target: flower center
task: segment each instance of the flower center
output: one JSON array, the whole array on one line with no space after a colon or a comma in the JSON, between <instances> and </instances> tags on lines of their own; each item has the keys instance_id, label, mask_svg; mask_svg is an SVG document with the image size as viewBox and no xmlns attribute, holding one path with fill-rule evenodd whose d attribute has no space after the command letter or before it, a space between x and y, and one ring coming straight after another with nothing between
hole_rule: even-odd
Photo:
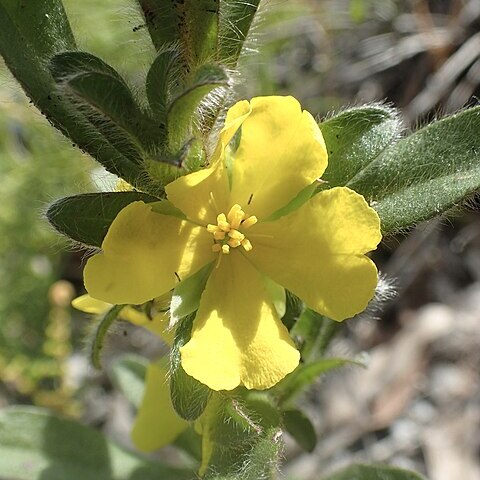
<instances>
[{"instance_id":1,"label":"flower center","mask_svg":"<svg viewBox=\"0 0 480 480\"><path fill-rule=\"evenodd\" d=\"M207 224L207 230L213 234L215 243L212 247L212 251L227 254L230 252L230 248L235 248L242 246L247 253L253 248L251 243L241 231L249 228L258 222L255 216L248 216L242 209L240 205L234 204L226 216L223 212L217 216L217 225Z\"/></svg>"}]
</instances>

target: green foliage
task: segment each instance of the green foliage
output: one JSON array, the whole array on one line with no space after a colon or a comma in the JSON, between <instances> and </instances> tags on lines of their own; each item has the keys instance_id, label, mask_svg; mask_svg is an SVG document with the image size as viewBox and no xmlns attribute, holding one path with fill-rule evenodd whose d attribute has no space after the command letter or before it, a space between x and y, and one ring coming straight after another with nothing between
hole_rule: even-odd
<instances>
[{"instance_id":1,"label":"green foliage","mask_svg":"<svg viewBox=\"0 0 480 480\"><path fill-rule=\"evenodd\" d=\"M300 365L297 369L282 380L278 385L280 393L280 404L285 405L292 401L294 397L303 391L307 387L311 385L319 376L332 370L347 365L365 366L362 363L354 360L339 358L324 358L311 363Z\"/></svg>"},{"instance_id":2,"label":"green foliage","mask_svg":"<svg viewBox=\"0 0 480 480\"><path fill-rule=\"evenodd\" d=\"M186 420L192 421L198 418L202 414L206 407L212 392L209 388L190 376L186 374L181 364L180 348L188 342L190 338L193 319L195 315L191 315L181 320L177 327L170 355L170 387L172 403L174 408L179 415Z\"/></svg>"},{"instance_id":3,"label":"green foliage","mask_svg":"<svg viewBox=\"0 0 480 480\"><path fill-rule=\"evenodd\" d=\"M159 200L155 197L139 192L125 192L94 193L71 196L62 198L53 203L48 209L46 215L49 222L57 231L71 239L89 246L100 247L109 227L119 212L126 206L134 201L143 201L148 204Z\"/></svg>"},{"instance_id":4,"label":"green foliage","mask_svg":"<svg viewBox=\"0 0 480 480\"><path fill-rule=\"evenodd\" d=\"M319 124L326 143L329 157L327 169L321 179L328 182L328 187L341 186L347 185L356 175L372 162L379 157L388 146L398 138L402 126L397 112L393 109L378 105L348 109Z\"/></svg>"},{"instance_id":5,"label":"green foliage","mask_svg":"<svg viewBox=\"0 0 480 480\"><path fill-rule=\"evenodd\" d=\"M223 63L230 67L235 67L250 29L261 0L237 1L239 0L223 0L220 11L219 34L219 57Z\"/></svg>"},{"instance_id":6,"label":"green foliage","mask_svg":"<svg viewBox=\"0 0 480 480\"><path fill-rule=\"evenodd\" d=\"M31 407L13 407L0 411L0 469L2 476L14 480L29 480L33 478L55 480L157 480L162 477L171 480L191 479L190 472L174 468L155 462L146 460L120 447L107 439L95 430L70 420L58 417L39 409Z\"/></svg>"},{"instance_id":7,"label":"green foliage","mask_svg":"<svg viewBox=\"0 0 480 480\"><path fill-rule=\"evenodd\" d=\"M480 168L478 164L480 156L480 107L476 107L436 122L416 132L387 149L383 154L358 173L347 185L361 193L371 202L381 218L383 231L387 233L394 232L441 214L469 198L480 186Z\"/></svg>"},{"instance_id":8,"label":"green foliage","mask_svg":"<svg viewBox=\"0 0 480 480\"><path fill-rule=\"evenodd\" d=\"M315 449L317 442L316 433L314 427L309 419L302 411L295 409L289 409L283 412L283 421L285 429L306 452L311 452Z\"/></svg>"},{"instance_id":9,"label":"green foliage","mask_svg":"<svg viewBox=\"0 0 480 480\"><path fill-rule=\"evenodd\" d=\"M189 130L196 112L202 100L213 90L219 87L226 87L228 83L228 77L223 68L213 65L205 65L196 73L193 81L184 92L175 99L169 106L167 114L167 128L170 148L176 149L188 138Z\"/></svg>"},{"instance_id":10,"label":"green foliage","mask_svg":"<svg viewBox=\"0 0 480 480\"><path fill-rule=\"evenodd\" d=\"M380 465L354 465L327 477L323 480L423 480L425 478L416 473L409 471L392 467Z\"/></svg>"}]
</instances>

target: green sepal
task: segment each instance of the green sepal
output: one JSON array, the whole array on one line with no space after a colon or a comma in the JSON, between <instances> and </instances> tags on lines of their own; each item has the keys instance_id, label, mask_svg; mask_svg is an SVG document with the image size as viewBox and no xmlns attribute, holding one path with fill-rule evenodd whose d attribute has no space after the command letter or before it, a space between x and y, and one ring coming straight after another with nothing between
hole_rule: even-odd
<instances>
[{"instance_id":1,"label":"green sepal","mask_svg":"<svg viewBox=\"0 0 480 480\"><path fill-rule=\"evenodd\" d=\"M286 289L286 294L285 313L282 318L282 321L289 330L292 329L305 308L303 301L291 292Z\"/></svg>"},{"instance_id":2,"label":"green sepal","mask_svg":"<svg viewBox=\"0 0 480 480\"><path fill-rule=\"evenodd\" d=\"M214 266L214 263L210 263L197 272L178 284L173 291L173 292L170 304L170 315L172 324L176 325L181 319L195 312L198 308L200 303L200 299L211 271Z\"/></svg>"},{"instance_id":3,"label":"green sepal","mask_svg":"<svg viewBox=\"0 0 480 480\"><path fill-rule=\"evenodd\" d=\"M242 50L245 41L249 32L260 2L260 0L250 0L247 2L240 2L237 0L223 0L220 11L219 34L219 57L222 63L230 67L235 67Z\"/></svg>"},{"instance_id":4,"label":"green sepal","mask_svg":"<svg viewBox=\"0 0 480 480\"><path fill-rule=\"evenodd\" d=\"M324 477L323 480L392 480L425 480L425 478L417 473L406 470L384 465L363 465L359 464L348 467L327 477Z\"/></svg>"},{"instance_id":5,"label":"green sepal","mask_svg":"<svg viewBox=\"0 0 480 480\"><path fill-rule=\"evenodd\" d=\"M364 363L355 360L340 358L324 358L308 364L302 364L298 367L290 374L288 375L277 385L279 401L281 405L288 405L297 395L301 393L317 379L321 375L335 369L348 365L352 365L364 367Z\"/></svg>"},{"instance_id":6,"label":"green sepal","mask_svg":"<svg viewBox=\"0 0 480 480\"><path fill-rule=\"evenodd\" d=\"M302 411L295 409L290 409L283 412L283 422L285 430L291 435L302 449L310 453L315 449L317 442L317 438L315 430L310 420Z\"/></svg>"},{"instance_id":7,"label":"green sepal","mask_svg":"<svg viewBox=\"0 0 480 480\"><path fill-rule=\"evenodd\" d=\"M465 201L480 188L480 107L475 107L433 123L403 139L383 152L381 156L358 174L346 185L362 194L377 211L380 216L383 233L392 233L409 227L438 215Z\"/></svg>"},{"instance_id":8,"label":"green sepal","mask_svg":"<svg viewBox=\"0 0 480 480\"><path fill-rule=\"evenodd\" d=\"M352 108L344 111L323 122L319 125L325 141L328 153L328 166L321 180L328 182L327 187L344 186L373 161L379 157L383 151L399 137L402 127L398 112L391 108L379 105Z\"/></svg>"},{"instance_id":9,"label":"green sepal","mask_svg":"<svg viewBox=\"0 0 480 480\"><path fill-rule=\"evenodd\" d=\"M60 233L66 235L71 239L89 246L100 247L111 223L122 209L134 201L144 201L145 203L158 202L158 198L140 192L132 191L128 192L94 193L71 196L60 199L53 203L46 212L46 216L51 225Z\"/></svg>"},{"instance_id":10,"label":"green sepal","mask_svg":"<svg viewBox=\"0 0 480 480\"><path fill-rule=\"evenodd\" d=\"M137 410L140 407L145 389L145 381L148 362L144 357L132 354L126 354L112 362L108 371L109 377L113 384L127 399Z\"/></svg>"},{"instance_id":11,"label":"green sepal","mask_svg":"<svg viewBox=\"0 0 480 480\"><path fill-rule=\"evenodd\" d=\"M185 91L172 101L168 108L167 117L167 128L170 150L175 151L180 148L191 135L191 129L196 117L195 115L201 103L207 95L217 88L228 86L228 76L223 68L215 65L204 65L197 71L193 80Z\"/></svg>"},{"instance_id":12,"label":"green sepal","mask_svg":"<svg viewBox=\"0 0 480 480\"><path fill-rule=\"evenodd\" d=\"M177 327L170 355L170 388L172 404L179 416L189 421L195 421L204 411L213 392L206 386L187 374L182 367L181 362L180 348L188 342L190 338L194 315L190 315L180 321Z\"/></svg>"},{"instance_id":13,"label":"green sepal","mask_svg":"<svg viewBox=\"0 0 480 480\"><path fill-rule=\"evenodd\" d=\"M126 450L104 437L100 432L71 420L59 417L43 409L32 407L17 406L3 409L0 414L0 471L3 479L28 480L44 478L50 480L131 480L138 477L144 480L157 480L161 478L172 480L186 480L191 478L191 471L178 469L149 460Z\"/></svg>"}]
</instances>

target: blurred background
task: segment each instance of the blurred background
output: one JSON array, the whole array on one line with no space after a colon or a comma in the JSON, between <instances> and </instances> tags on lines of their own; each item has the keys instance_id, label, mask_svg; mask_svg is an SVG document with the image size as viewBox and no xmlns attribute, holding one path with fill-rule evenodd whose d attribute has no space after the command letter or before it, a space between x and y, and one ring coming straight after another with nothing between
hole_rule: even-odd
<instances>
[{"instance_id":1,"label":"blurred background","mask_svg":"<svg viewBox=\"0 0 480 480\"><path fill-rule=\"evenodd\" d=\"M288 437L283 476L291 480L311 480L353 461L387 463L417 470L433 480L480 479L480 222L477 197L458 209L447 218L423 224L406 234L386 239L374 256L387 281L395 286L396 295L374 314L349 321L331 347L331 356L354 356L366 352L369 369L349 369L329 374L302 400L305 410L315 422L320 442L313 455L304 454ZM31 105L2 63L0 63L0 348L0 407L13 403L42 405L101 428L124 443L133 413L125 399L113 389L106 375L92 371L83 352L82 337L89 320L71 311L70 300L82 292L81 268L85 252L56 236L42 216L47 204L64 195L111 188L116 182L54 130ZM406 132L434 119L478 103L480 91L480 0L266 0L243 59L237 89L239 97L274 94L291 94L320 119L346 106L387 101L401 110ZM106 59L139 88L154 53L141 26L141 18L128 0L63 0L81 48ZM155 352L147 335L122 324L107 350L106 365L117 344L130 351Z\"/></svg>"}]
</instances>

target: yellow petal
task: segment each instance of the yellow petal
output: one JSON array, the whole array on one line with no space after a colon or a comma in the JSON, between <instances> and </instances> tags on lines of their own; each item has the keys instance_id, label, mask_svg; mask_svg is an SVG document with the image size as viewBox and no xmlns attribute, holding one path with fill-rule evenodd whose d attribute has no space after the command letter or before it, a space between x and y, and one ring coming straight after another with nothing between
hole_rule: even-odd
<instances>
[{"instance_id":1,"label":"yellow petal","mask_svg":"<svg viewBox=\"0 0 480 480\"><path fill-rule=\"evenodd\" d=\"M252 111L242 124L240 144L235 154L232 177L232 204L237 203L248 213L256 215L260 219L264 219L287 204L302 190L322 175L327 165L327 153L323 137L317 124L310 114L302 110L300 104L292 97L272 97L255 97L251 102Z\"/></svg>"},{"instance_id":2,"label":"yellow petal","mask_svg":"<svg viewBox=\"0 0 480 480\"><path fill-rule=\"evenodd\" d=\"M168 198L176 207L186 214L188 218L201 224L216 223L216 218L219 213L226 211L230 208L229 201L229 183L224 161L224 152L225 148L250 111L248 102L242 101L233 106L228 112L225 125L219 136L219 142L212 159L210 167L179 178L165 187Z\"/></svg>"},{"instance_id":3,"label":"yellow petal","mask_svg":"<svg viewBox=\"0 0 480 480\"><path fill-rule=\"evenodd\" d=\"M159 296L171 289L181 280L186 278L214 259L214 254L211 250L212 238L206 229L176 217L154 213L152 207L142 202L133 202L119 213L110 227L102 245L103 252L92 257L88 260L84 273L85 286L90 295L113 304L140 304Z\"/></svg>"},{"instance_id":4,"label":"yellow petal","mask_svg":"<svg viewBox=\"0 0 480 480\"><path fill-rule=\"evenodd\" d=\"M150 364L147 370L145 393L131 433L131 439L135 446L140 450L146 452L151 452L171 443L188 427L188 422L180 418L176 413L171 402L168 375L168 362L164 360L159 362Z\"/></svg>"},{"instance_id":5,"label":"yellow petal","mask_svg":"<svg viewBox=\"0 0 480 480\"><path fill-rule=\"evenodd\" d=\"M96 315L105 313L113 306L106 302L92 298L90 295L86 294L76 298L72 300L72 306L76 309L83 312Z\"/></svg>"},{"instance_id":6,"label":"yellow petal","mask_svg":"<svg viewBox=\"0 0 480 480\"><path fill-rule=\"evenodd\" d=\"M298 366L299 355L285 327L281 322L270 300L263 278L238 251L232 251L230 255L223 257L218 267L213 270L201 299L199 310L193 324L191 340L181 348L182 365L187 373L214 390L231 390L241 384L250 389L265 389L271 387Z\"/></svg>"},{"instance_id":7,"label":"yellow petal","mask_svg":"<svg viewBox=\"0 0 480 480\"><path fill-rule=\"evenodd\" d=\"M379 218L375 211L370 207L362 196L347 188L339 187L319 193L296 211L275 221L260 223L254 226L249 233L253 248L248 257L260 270L277 282L300 297L310 308L335 320L341 321L363 311L373 296L378 279L377 269L372 261L362 254L375 249L381 238Z\"/></svg>"}]
</instances>

